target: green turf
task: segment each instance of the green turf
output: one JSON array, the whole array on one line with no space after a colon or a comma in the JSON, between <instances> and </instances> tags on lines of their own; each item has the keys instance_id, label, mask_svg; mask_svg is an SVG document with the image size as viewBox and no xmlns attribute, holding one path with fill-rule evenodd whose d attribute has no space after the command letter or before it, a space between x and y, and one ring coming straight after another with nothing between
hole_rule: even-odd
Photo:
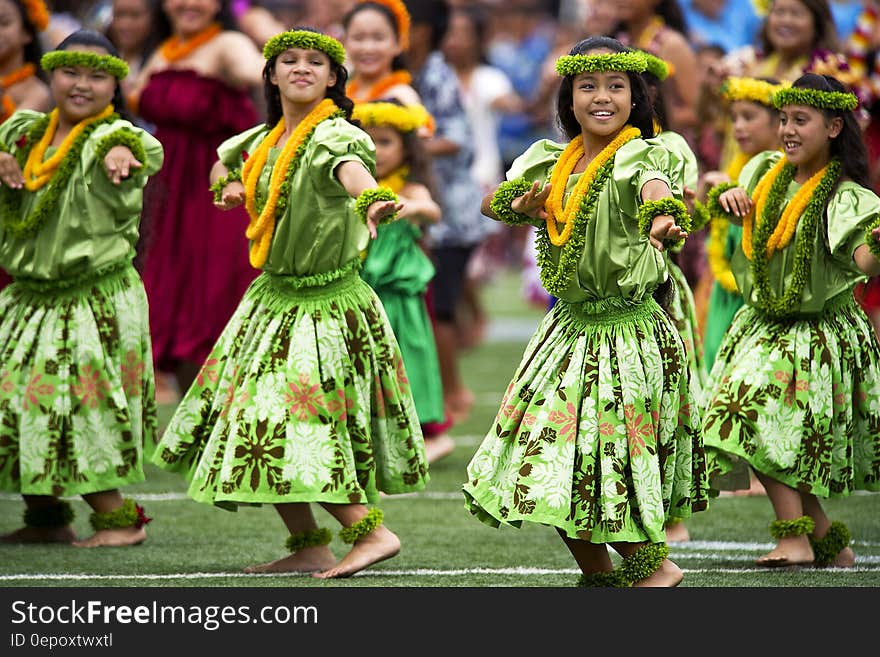
<instances>
[{"instance_id":1,"label":"green turf","mask_svg":"<svg viewBox=\"0 0 880 657\"><path fill-rule=\"evenodd\" d=\"M131 549L78 550L65 546L0 546L0 586L178 586L419 587L568 587L576 581L575 563L553 529L539 526L493 529L478 522L466 512L459 492L468 460L490 426L502 394L519 359L527 336L498 342L490 329L486 342L464 354L463 375L477 398L471 418L452 430L458 444L452 455L432 467L427 495L390 497L382 501L387 525L402 538L401 554L350 579L329 581L302 576L242 576L242 566L282 557L285 531L271 507L245 508L233 513L183 499L143 501L148 514L154 517L146 543ZM767 527L773 516L767 497L724 497L713 500L709 510L688 520L692 542L670 546L673 557L685 571L684 587L872 587L880 585L880 495L864 494L825 503L830 516L850 525L858 560L852 570L782 569L757 569L752 561L771 546ZM537 323L541 311L527 307L520 294L516 276L508 272L485 287L484 297L492 318L520 332ZM182 478L147 465L147 481L125 490L131 496L186 492ZM15 496L0 496L0 533L19 527L23 505ZM72 500L78 515L74 525L79 535L88 535L88 507L80 500ZM337 528L328 514L316 507L319 523ZM347 547L336 537L330 546L340 557ZM174 408L161 408L161 423L166 422ZM60 579L35 576L57 573Z\"/></svg>"}]
</instances>

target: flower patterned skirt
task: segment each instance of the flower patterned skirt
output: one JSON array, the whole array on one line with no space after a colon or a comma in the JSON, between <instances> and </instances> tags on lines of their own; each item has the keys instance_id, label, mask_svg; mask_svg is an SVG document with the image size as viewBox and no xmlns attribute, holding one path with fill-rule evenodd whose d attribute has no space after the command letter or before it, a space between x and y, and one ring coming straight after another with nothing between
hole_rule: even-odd
<instances>
[{"instance_id":1,"label":"flower patterned skirt","mask_svg":"<svg viewBox=\"0 0 880 657\"><path fill-rule=\"evenodd\" d=\"M866 315L849 293L836 305L842 306L813 319L782 322L771 320L751 306L744 306L736 315L720 347L709 378L704 415L704 436L713 488L732 488L718 482L746 464L792 487L823 497L843 497L858 489L880 491L880 347Z\"/></svg>"},{"instance_id":2,"label":"flower patterned skirt","mask_svg":"<svg viewBox=\"0 0 880 657\"><path fill-rule=\"evenodd\" d=\"M560 300L540 323L506 392L492 428L467 467L468 482L463 486L467 510L489 525L509 524L518 527L525 520L556 527L570 537L593 542L665 542L664 525L669 518L685 518L707 506L708 488L697 409L691 395L687 362L682 341L670 317L651 298L639 304L613 298L590 304L572 304Z\"/></svg>"},{"instance_id":3,"label":"flower patterned skirt","mask_svg":"<svg viewBox=\"0 0 880 657\"><path fill-rule=\"evenodd\" d=\"M143 454L152 447L156 430L155 390L146 294L140 277L128 261L73 280L41 282L17 280L0 293L0 489L30 495L80 495L108 490L143 480Z\"/></svg>"},{"instance_id":4,"label":"flower patterned skirt","mask_svg":"<svg viewBox=\"0 0 880 657\"><path fill-rule=\"evenodd\" d=\"M151 460L162 468L183 473L190 483L188 494L196 500L234 509L237 504L308 502L345 503L376 503L380 493L404 493L424 489L428 478L423 439L400 352L379 299L351 266L328 275L296 278L262 273L250 286L194 382L181 401Z\"/></svg>"}]
</instances>

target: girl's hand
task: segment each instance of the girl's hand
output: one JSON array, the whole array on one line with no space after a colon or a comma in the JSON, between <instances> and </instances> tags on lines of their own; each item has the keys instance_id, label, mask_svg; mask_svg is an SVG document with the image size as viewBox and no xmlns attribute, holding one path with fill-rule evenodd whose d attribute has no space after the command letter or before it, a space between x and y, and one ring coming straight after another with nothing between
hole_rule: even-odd
<instances>
[{"instance_id":1,"label":"girl's hand","mask_svg":"<svg viewBox=\"0 0 880 657\"><path fill-rule=\"evenodd\" d=\"M693 216L694 210L694 202L696 198L696 191L686 186L683 186L683 199L689 213Z\"/></svg>"},{"instance_id":2,"label":"girl's hand","mask_svg":"<svg viewBox=\"0 0 880 657\"><path fill-rule=\"evenodd\" d=\"M531 189L523 195L516 198L511 202L511 208L514 212L526 215L534 219L546 219L548 215L544 207L546 201L549 196L551 186L548 182L543 189L539 189L539 184L536 180L532 185Z\"/></svg>"},{"instance_id":3,"label":"girl's hand","mask_svg":"<svg viewBox=\"0 0 880 657\"><path fill-rule=\"evenodd\" d=\"M377 232L377 226L386 218L403 209L404 203L396 203L390 200L384 201L379 200L372 203L367 210L367 225L371 238L375 239Z\"/></svg>"},{"instance_id":4,"label":"girl's hand","mask_svg":"<svg viewBox=\"0 0 880 657\"><path fill-rule=\"evenodd\" d=\"M659 251L664 251L663 241L670 240L675 242L687 237L687 233L681 227L676 224L674 219L669 215L656 215L653 220L649 236L650 243Z\"/></svg>"},{"instance_id":5,"label":"girl's hand","mask_svg":"<svg viewBox=\"0 0 880 657\"><path fill-rule=\"evenodd\" d=\"M112 147L104 158L104 165L108 176L113 184L119 185L123 179L127 179L131 173L131 169L136 169L141 167L142 163L136 159L128 147L120 144Z\"/></svg>"},{"instance_id":6,"label":"girl's hand","mask_svg":"<svg viewBox=\"0 0 880 657\"><path fill-rule=\"evenodd\" d=\"M215 207L222 210L228 210L239 206L243 204L245 200L245 186L239 181L232 181L225 186L221 193L221 200L214 203Z\"/></svg>"},{"instance_id":7,"label":"girl's hand","mask_svg":"<svg viewBox=\"0 0 880 657\"><path fill-rule=\"evenodd\" d=\"M718 202L725 211L738 217L746 217L751 211L752 207L752 203L751 199L743 188L737 187L723 192L718 198Z\"/></svg>"},{"instance_id":8,"label":"girl's hand","mask_svg":"<svg viewBox=\"0 0 880 657\"><path fill-rule=\"evenodd\" d=\"M11 154L3 152L0 155L0 183L14 189L21 189L24 184L23 173L16 160Z\"/></svg>"}]
</instances>

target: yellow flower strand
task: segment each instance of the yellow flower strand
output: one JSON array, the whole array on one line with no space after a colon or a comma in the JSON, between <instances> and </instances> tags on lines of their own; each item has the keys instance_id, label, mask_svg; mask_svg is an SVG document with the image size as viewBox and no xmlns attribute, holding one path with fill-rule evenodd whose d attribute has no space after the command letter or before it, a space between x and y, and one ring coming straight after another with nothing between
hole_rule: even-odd
<instances>
[{"instance_id":1,"label":"yellow flower strand","mask_svg":"<svg viewBox=\"0 0 880 657\"><path fill-rule=\"evenodd\" d=\"M275 212L282 185L293 160L300 147L318 124L338 111L336 104L330 99L325 98L302 119L287 140L274 166L270 176L268 197L262 211L258 213L256 207L256 191L257 183L266 164L270 148L275 145L285 130L285 124L283 116L279 122L262 141L254 153L242 166L242 175L246 192L245 206L250 218L245 235L253 242L250 252L250 262L253 267L260 268L266 262L275 226Z\"/></svg>"},{"instance_id":2,"label":"yellow flower strand","mask_svg":"<svg viewBox=\"0 0 880 657\"><path fill-rule=\"evenodd\" d=\"M760 180L756 186L752 196L753 204L753 210L743 218L743 224L742 247L744 252L748 259L752 260L752 236L755 217L761 217L765 206L769 191L772 183L781 171L785 164L786 158L782 157Z\"/></svg>"},{"instance_id":3,"label":"yellow flower strand","mask_svg":"<svg viewBox=\"0 0 880 657\"><path fill-rule=\"evenodd\" d=\"M738 287L731 269L731 264L726 255L726 246L730 223L724 217L712 217L710 231L710 237L707 248L707 259L713 276L724 289L729 292L738 292ZM743 168L751 157L739 150L728 165L726 172L730 180L737 180Z\"/></svg>"},{"instance_id":4,"label":"yellow flower strand","mask_svg":"<svg viewBox=\"0 0 880 657\"><path fill-rule=\"evenodd\" d=\"M577 163L584 154L583 138L581 134L571 141L560 156L551 175L551 190L545 206L547 213L546 224L548 236L553 245L560 246L566 244L571 235L574 225L574 219L584 197L598 172L609 159L613 158L619 148L641 134L640 129L627 125L618 134L590 163L582 174L564 207L563 200L567 181ZM558 231L557 223L562 223L564 227L561 235Z\"/></svg>"},{"instance_id":5,"label":"yellow flower strand","mask_svg":"<svg viewBox=\"0 0 880 657\"><path fill-rule=\"evenodd\" d=\"M396 194L399 194L405 185L406 185L409 174L409 167L405 165L402 165L388 174L389 175L378 181L379 185L382 186L387 187Z\"/></svg>"},{"instance_id":6,"label":"yellow flower strand","mask_svg":"<svg viewBox=\"0 0 880 657\"><path fill-rule=\"evenodd\" d=\"M53 156L44 162L43 158L56 133L59 121L59 112L57 108L52 110L47 128L40 140L31 150L26 161L23 173L25 187L30 191L36 191L49 182L57 168L67 155L74 142L87 126L110 116L114 110L113 105L108 105L104 110L77 123L64 139Z\"/></svg>"}]
</instances>

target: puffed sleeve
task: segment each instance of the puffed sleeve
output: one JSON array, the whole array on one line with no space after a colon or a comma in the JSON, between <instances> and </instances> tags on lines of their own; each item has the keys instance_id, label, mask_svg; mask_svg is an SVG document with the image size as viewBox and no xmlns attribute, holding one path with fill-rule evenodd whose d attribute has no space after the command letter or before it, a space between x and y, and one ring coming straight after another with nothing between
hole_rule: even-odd
<instances>
[{"instance_id":1,"label":"puffed sleeve","mask_svg":"<svg viewBox=\"0 0 880 657\"><path fill-rule=\"evenodd\" d=\"M645 141L657 143L671 151L675 160L681 161L681 167L675 166L673 171L680 172L683 177L681 183L691 189L696 190L699 176L699 166L696 156L685 139L678 133L671 131L664 131L658 135Z\"/></svg>"},{"instance_id":2,"label":"puffed sleeve","mask_svg":"<svg viewBox=\"0 0 880 657\"><path fill-rule=\"evenodd\" d=\"M25 136L28 130L34 122L45 116L44 114L32 110L22 109L15 112L5 121L0 126L0 140L7 150L12 151L17 143Z\"/></svg>"},{"instance_id":3,"label":"puffed sleeve","mask_svg":"<svg viewBox=\"0 0 880 657\"><path fill-rule=\"evenodd\" d=\"M336 176L336 168L345 161L360 161L371 174L375 176L375 146L367 133L341 118L324 121L318 125L310 142L311 155L307 160L308 171L318 193L330 196L341 196L349 194Z\"/></svg>"},{"instance_id":4,"label":"puffed sleeve","mask_svg":"<svg viewBox=\"0 0 880 657\"><path fill-rule=\"evenodd\" d=\"M827 224L828 246L833 258L847 269L860 273L853 257L858 246L864 243L866 228L880 216L880 198L874 192L851 181L846 181L840 185L827 204Z\"/></svg>"},{"instance_id":5,"label":"puffed sleeve","mask_svg":"<svg viewBox=\"0 0 880 657\"><path fill-rule=\"evenodd\" d=\"M514 160L506 174L506 180L515 180L519 178L523 178L531 183L538 181L542 186L549 181L551 171L559 157L564 150L565 146L547 139L543 139L534 143L524 152Z\"/></svg>"},{"instance_id":6,"label":"puffed sleeve","mask_svg":"<svg viewBox=\"0 0 880 657\"><path fill-rule=\"evenodd\" d=\"M738 185L744 189L751 195L760 180L778 161L782 156L782 152L775 150L770 151L764 151L753 156L743 167L739 176Z\"/></svg>"},{"instance_id":7,"label":"puffed sleeve","mask_svg":"<svg viewBox=\"0 0 880 657\"><path fill-rule=\"evenodd\" d=\"M260 124L245 131L228 138L219 145L216 150L220 162L230 170L241 168L244 162L257 148L269 130L264 124Z\"/></svg>"},{"instance_id":8,"label":"puffed sleeve","mask_svg":"<svg viewBox=\"0 0 880 657\"><path fill-rule=\"evenodd\" d=\"M676 153L655 142L636 138L626 143L616 153L614 162L613 177L614 191L622 219L632 223L637 220L639 206L642 204L641 191L644 185L651 180L660 180L668 185L674 197L681 200L684 162Z\"/></svg>"}]
</instances>

